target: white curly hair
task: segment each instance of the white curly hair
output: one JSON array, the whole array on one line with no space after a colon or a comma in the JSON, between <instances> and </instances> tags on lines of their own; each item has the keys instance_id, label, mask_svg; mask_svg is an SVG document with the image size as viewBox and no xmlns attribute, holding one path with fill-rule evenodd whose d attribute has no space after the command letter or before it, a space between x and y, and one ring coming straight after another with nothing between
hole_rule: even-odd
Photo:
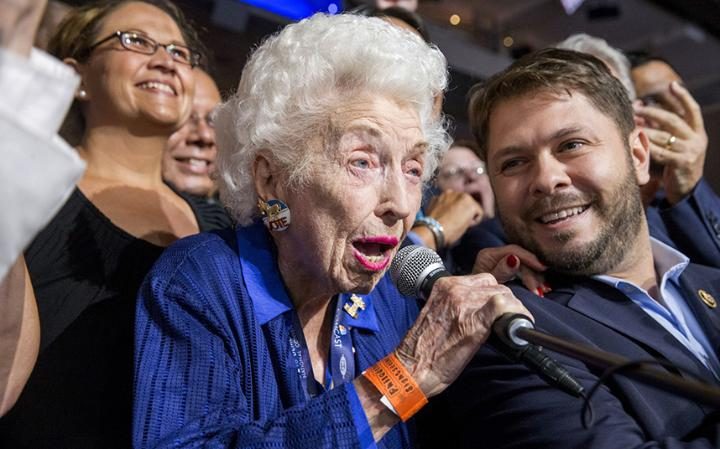
<instances>
[{"instance_id":1,"label":"white curly hair","mask_svg":"<svg viewBox=\"0 0 720 449\"><path fill-rule=\"evenodd\" d=\"M248 225L258 214L256 207L257 198L253 178L253 164L259 150L266 151L286 172L288 185L300 185L308 180L315 152L308 145L313 138L327 137L331 115L338 106L362 95L386 96L399 103L413 107L418 113L425 138L429 144L425 167L424 181L431 176L450 142L445 119L433 110L434 99L446 89L448 76L446 59L436 47L429 45L416 35L379 19L350 14L330 15L317 14L312 17L286 27L282 31L266 40L255 51L244 68L237 92L216 110L215 119L219 152L217 161L219 188L222 201L239 225Z\"/></svg>"}]
</instances>

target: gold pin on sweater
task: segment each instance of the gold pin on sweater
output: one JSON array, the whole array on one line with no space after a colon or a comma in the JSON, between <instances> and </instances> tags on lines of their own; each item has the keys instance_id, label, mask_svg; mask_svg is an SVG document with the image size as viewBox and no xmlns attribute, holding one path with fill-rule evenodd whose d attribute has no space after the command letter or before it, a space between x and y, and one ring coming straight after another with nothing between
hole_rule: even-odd
<instances>
[{"instance_id":1,"label":"gold pin on sweater","mask_svg":"<svg viewBox=\"0 0 720 449\"><path fill-rule=\"evenodd\" d=\"M352 305L349 303L344 304L343 308L352 318L356 319L359 313L359 310L366 310L366 305L361 297L357 296L356 294L352 294L350 298Z\"/></svg>"}]
</instances>

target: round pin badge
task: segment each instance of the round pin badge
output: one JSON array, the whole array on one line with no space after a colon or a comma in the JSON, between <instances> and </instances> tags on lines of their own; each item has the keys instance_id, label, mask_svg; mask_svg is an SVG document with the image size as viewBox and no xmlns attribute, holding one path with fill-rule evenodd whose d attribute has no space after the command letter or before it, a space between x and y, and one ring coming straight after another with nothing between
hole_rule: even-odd
<instances>
[{"instance_id":1,"label":"round pin badge","mask_svg":"<svg viewBox=\"0 0 720 449\"><path fill-rule=\"evenodd\" d=\"M291 220L291 215L289 207L282 201L275 199L267 200L267 204L265 207L263 221L266 227L271 231L284 231L289 227Z\"/></svg>"},{"instance_id":2,"label":"round pin badge","mask_svg":"<svg viewBox=\"0 0 720 449\"><path fill-rule=\"evenodd\" d=\"M711 294L704 290L700 289L699 291L698 289L698 295L703 302L709 307L712 308L716 308L717 306L717 302L716 300Z\"/></svg>"}]
</instances>

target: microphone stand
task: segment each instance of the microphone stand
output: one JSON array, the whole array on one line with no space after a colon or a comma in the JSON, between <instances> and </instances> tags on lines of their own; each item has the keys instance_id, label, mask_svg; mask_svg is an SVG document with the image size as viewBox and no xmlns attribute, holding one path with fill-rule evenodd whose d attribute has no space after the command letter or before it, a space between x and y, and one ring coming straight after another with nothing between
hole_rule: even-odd
<instances>
[{"instance_id":1,"label":"microphone stand","mask_svg":"<svg viewBox=\"0 0 720 449\"><path fill-rule=\"evenodd\" d=\"M622 375L636 379L644 383L655 386L672 393L684 395L698 402L720 407L720 389L709 384L695 380L685 379L677 375L661 371L657 369L644 366L638 366L626 371L622 371ZM606 369L626 364L633 361L612 353L600 350L576 343L572 343L528 327L519 327L513 331L514 335L531 343L537 344L597 367Z\"/></svg>"}]
</instances>

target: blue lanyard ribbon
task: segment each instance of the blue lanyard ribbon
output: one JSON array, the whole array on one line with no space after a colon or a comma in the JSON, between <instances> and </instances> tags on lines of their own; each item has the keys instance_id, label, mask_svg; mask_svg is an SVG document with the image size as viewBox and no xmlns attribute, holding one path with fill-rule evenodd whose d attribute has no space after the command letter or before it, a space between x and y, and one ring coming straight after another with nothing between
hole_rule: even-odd
<instances>
[{"instance_id":1,"label":"blue lanyard ribbon","mask_svg":"<svg viewBox=\"0 0 720 449\"><path fill-rule=\"evenodd\" d=\"M329 365L331 377L331 383L330 388L352 381L355 377L355 364L354 351L350 329L346 322L348 315L343 308L346 302L345 295L339 295L336 306L335 316L333 322L330 349Z\"/></svg>"},{"instance_id":2,"label":"blue lanyard ribbon","mask_svg":"<svg viewBox=\"0 0 720 449\"><path fill-rule=\"evenodd\" d=\"M325 388L315 380L308 348L297 313L293 309L285 314L287 323L290 331L289 336L289 349L298 375L302 382L307 400L318 395L325 389L330 389L351 381L355 378L355 364L354 351L350 329L346 322L347 314L344 310L344 305L346 301L346 295L339 295L335 300L335 310L331 335L328 369L325 374Z\"/></svg>"},{"instance_id":3,"label":"blue lanyard ribbon","mask_svg":"<svg viewBox=\"0 0 720 449\"><path fill-rule=\"evenodd\" d=\"M295 366L297 373L303 384L303 391L307 400L320 394L322 390L322 388L315 379L312 370L312 365L307 345L297 313L293 310L289 310L285 315L289 325L289 347Z\"/></svg>"}]
</instances>

